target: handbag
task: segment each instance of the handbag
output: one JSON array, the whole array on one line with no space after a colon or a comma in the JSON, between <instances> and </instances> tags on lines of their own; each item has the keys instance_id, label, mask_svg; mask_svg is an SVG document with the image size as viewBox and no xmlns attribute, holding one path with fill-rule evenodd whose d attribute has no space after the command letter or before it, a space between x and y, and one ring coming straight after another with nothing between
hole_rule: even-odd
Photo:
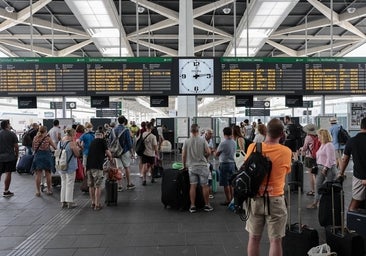
<instances>
[{"instance_id":1,"label":"handbag","mask_svg":"<svg viewBox=\"0 0 366 256\"><path fill-rule=\"evenodd\" d=\"M241 151L236 151L235 157L235 161L236 167L239 171L240 167L244 164L245 155L244 151L240 150Z\"/></svg>"},{"instance_id":2,"label":"handbag","mask_svg":"<svg viewBox=\"0 0 366 256\"><path fill-rule=\"evenodd\" d=\"M335 256L338 254L334 252L331 252L330 246L326 243L312 248L307 252L308 256Z\"/></svg>"},{"instance_id":3,"label":"handbag","mask_svg":"<svg viewBox=\"0 0 366 256\"><path fill-rule=\"evenodd\" d=\"M116 160L113 158L112 162L107 159L103 164L103 170L107 172L108 174L108 180L121 180L122 178L122 173L120 169L117 166Z\"/></svg>"}]
</instances>

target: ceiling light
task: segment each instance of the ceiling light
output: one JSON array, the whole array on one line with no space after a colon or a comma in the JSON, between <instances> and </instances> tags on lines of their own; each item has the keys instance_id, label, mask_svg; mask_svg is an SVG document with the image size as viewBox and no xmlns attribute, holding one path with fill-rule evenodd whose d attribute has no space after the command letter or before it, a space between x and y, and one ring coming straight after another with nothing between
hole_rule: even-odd
<instances>
[{"instance_id":1,"label":"ceiling light","mask_svg":"<svg viewBox=\"0 0 366 256\"><path fill-rule=\"evenodd\" d=\"M12 13L13 13L15 9L13 8L15 7L7 6L6 5L5 9L7 12Z\"/></svg>"},{"instance_id":2,"label":"ceiling light","mask_svg":"<svg viewBox=\"0 0 366 256\"><path fill-rule=\"evenodd\" d=\"M137 10L139 14L140 12L140 14L143 13L145 10L145 8L141 6L138 6Z\"/></svg>"},{"instance_id":3,"label":"ceiling light","mask_svg":"<svg viewBox=\"0 0 366 256\"><path fill-rule=\"evenodd\" d=\"M348 9L347 7L347 11L349 14L353 14L356 10L357 9L353 7L349 7Z\"/></svg>"},{"instance_id":4,"label":"ceiling light","mask_svg":"<svg viewBox=\"0 0 366 256\"><path fill-rule=\"evenodd\" d=\"M223 13L227 15L230 14L231 10L232 9L228 7L224 7L226 8L223 8Z\"/></svg>"}]
</instances>

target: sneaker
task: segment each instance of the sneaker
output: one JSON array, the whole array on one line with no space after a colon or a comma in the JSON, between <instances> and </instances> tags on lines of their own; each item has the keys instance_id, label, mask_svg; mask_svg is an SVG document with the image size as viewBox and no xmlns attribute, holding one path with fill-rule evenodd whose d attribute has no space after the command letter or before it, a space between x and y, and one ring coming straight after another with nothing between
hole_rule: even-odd
<instances>
[{"instance_id":1,"label":"sneaker","mask_svg":"<svg viewBox=\"0 0 366 256\"><path fill-rule=\"evenodd\" d=\"M209 197L211 199L215 198L214 197L214 195L210 194Z\"/></svg>"},{"instance_id":2,"label":"sneaker","mask_svg":"<svg viewBox=\"0 0 366 256\"><path fill-rule=\"evenodd\" d=\"M151 183L155 183L155 179L153 177L151 180Z\"/></svg>"},{"instance_id":3,"label":"sneaker","mask_svg":"<svg viewBox=\"0 0 366 256\"><path fill-rule=\"evenodd\" d=\"M209 212L213 211L213 207L212 207L209 205L205 205L203 210L207 212Z\"/></svg>"},{"instance_id":4,"label":"sneaker","mask_svg":"<svg viewBox=\"0 0 366 256\"><path fill-rule=\"evenodd\" d=\"M123 187L118 187L118 190L116 191L121 192L123 191Z\"/></svg>"},{"instance_id":5,"label":"sneaker","mask_svg":"<svg viewBox=\"0 0 366 256\"><path fill-rule=\"evenodd\" d=\"M195 206L191 206L189 210L190 213L194 213L197 212L197 208Z\"/></svg>"},{"instance_id":6,"label":"sneaker","mask_svg":"<svg viewBox=\"0 0 366 256\"><path fill-rule=\"evenodd\" d=\"M127 186L127 190L131 190L135 189L135 185L131 183L132 184L128 184Z\"/></svg>"},{"instance_id":7,"label":"sneaker","mask_svg":"<svg viewBox=\"0 0 366 256\"><path fill-rule=\"evenodd\" d=\"M141 183L143 184L141 185L146 186L146 180Z\"/></svg>"},{"instance_id":8,"label":"sneaker","mask_svg":"<svg viewBox=\"0 0 366 256\"><path fill-rule=\"evenodd\" d=\"M10 197L14 196L14 193L9 191L5 191L7 192L3 192L3 197Z\"/></svg>"}]
</instances>

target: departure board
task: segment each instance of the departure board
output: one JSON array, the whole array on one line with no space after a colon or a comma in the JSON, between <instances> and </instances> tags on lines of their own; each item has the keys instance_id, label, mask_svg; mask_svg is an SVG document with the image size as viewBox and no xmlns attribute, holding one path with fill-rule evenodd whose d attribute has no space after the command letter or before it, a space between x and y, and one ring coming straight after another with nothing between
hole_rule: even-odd
<instances>
[{"instance_id":1,"label":"departure board","mask_svg":"<svg viewBox=\"0 0 366 256\"><path fill-rule=\"evenodd\" d=\"M48 96L81 95L85 95L85 63L83 58L0 58L0 96L16 96L27 95Z\"/></svg>"},{"instance_id":2,"label":"departure board","mask_svg":"<svg viewBox=\"0 0 366 256\"><path fill-rule=\"evenodd\" d=\"M363 58L309 58L305 65L305 73L306 77L305 89L308 94L322 94L326 95L333 94L366 94L366 60Z\"/></svg>"},{"instance_id":3,"label":"departure board","mask_svg":"<svg viewBox=\"0 0 366 256\"><path fill-rule=\"evenodd\" d=\"M292 94L303 93L304 85L304 77L303 64L297 62L295 58L221 58L221 90L218 94Z\"/></svg>"},{"instance_id":4,"label":"departure board","mask_svg":"<svg viewBox=\"0 0 366 256\"><path fill-rule=\"evenodd\" d=\"M172 58L90 58L86 60L87 72L87 91L89 95L141 95L170 94L172 85L171 80Z\"/></svg>"}]
</instances>

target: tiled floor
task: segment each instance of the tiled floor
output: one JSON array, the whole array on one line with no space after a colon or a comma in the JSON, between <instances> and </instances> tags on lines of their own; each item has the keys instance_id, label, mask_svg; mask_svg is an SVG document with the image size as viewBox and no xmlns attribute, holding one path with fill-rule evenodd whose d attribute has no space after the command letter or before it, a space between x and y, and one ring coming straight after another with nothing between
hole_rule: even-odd
<instances>
[{"instance_id":1,"label":"tiled floor","mask_svg":"<svg viewBox=\"0 0 366 256\"><path fill-rule=\"evenodd\" d=\"M244 228L245 223L240 220L238 216L218 204L224 200L223 190L221 186L212 201L214 212L199 212L194 214L165 209L160 200L160 179L154 184L149 183L146 187L141 186L137 164L132 165L133 181L136 185L136 190L119 192L118 207L105 207L100 211L96 212L89 208L89 197L78 190L80 184L75 185L75 198L79 206L74 209L60 209L59 192L56 187L52 196L43 195L39 198L34 196L34 177L27 175L20 175L14 172L11 189L16 195L11 198L0 198L0 256L7 255L69 256L94 255L98 256L105 255L111 256L122 255L132 256L149 255L157 255L226 256L246 255L246 246L248 235ZM311 202L312 198L304 194L302 196L302 213L304 223L319 230L321 242L324 242L324 231L319 225L317 219L317 210L305 210L305 205ZM268 255L268 240L265 232L261 245L262 250L261 255ZM349 202L351 178L345 180L346 206ZM305 192L308 185L308 175L305 173ZM295 219L297 207L293 207L292 215ZM291 197L294 205L296 196ZM347 173L350 178L352 173ZM2 182L0 188L4 188Z\"/></svg>"}]
</instances>

